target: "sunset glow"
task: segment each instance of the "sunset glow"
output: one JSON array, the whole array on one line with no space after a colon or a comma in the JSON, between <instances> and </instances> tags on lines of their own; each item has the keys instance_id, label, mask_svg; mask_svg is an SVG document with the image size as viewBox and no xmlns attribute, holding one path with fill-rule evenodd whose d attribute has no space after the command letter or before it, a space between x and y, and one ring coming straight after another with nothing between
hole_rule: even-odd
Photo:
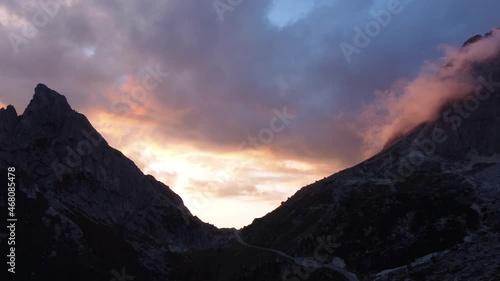
<instances>
[{"instance_id":1,"label":"sunset glow","mask_svg":"<svg viewBox=\"0 0 500 281\"><path fill-rule=\"evenodd\" d=\"M271 211L302 187L362 161L378 152L389 139L435 117L436 109L446 101L474 88L475 82L454 76L462 60L483 61L499 45L499 34L464 52L459 50L465 34L481 33L498 23L497 9L479 10L481 5L460 5L447 1L402 1L401 13L392 15L391 23L347 59L339 46L343 43L355 44L357 32L374 20L372 10L386 9L386 2L378 1L291 1L246 1L221 15L214 10L213 1L90 1L67 1L42 24L30 26L37 11L44 11L36 1L7 1L0 4L0 29L4 40L0 40L0 83L2 87L0 107L13 103L20 115L32 97L35 85L40 82L65 95L74 109L85 115L111 146L124 153L146 174L151 174L180 195L191 212L205 221L221 227L242 227ZM433 78L439 68L452 58L458 63L450 67L446 82ZM462 25L464 13L481 13L482 20ZM431 11L424 19L415 11ZM445 23L441 17L442 13L449 15Z\"/></svg>"}]
</instances>

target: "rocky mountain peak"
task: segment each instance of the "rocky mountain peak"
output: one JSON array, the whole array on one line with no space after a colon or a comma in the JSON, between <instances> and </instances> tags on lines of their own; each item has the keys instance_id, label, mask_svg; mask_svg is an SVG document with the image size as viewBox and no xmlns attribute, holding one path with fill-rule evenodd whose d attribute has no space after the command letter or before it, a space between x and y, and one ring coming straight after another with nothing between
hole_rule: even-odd
<instances>
[{"instance_id":1,"label":"rocky mountain peak","mask_svg":"<svg viewBox=\"0 0 500 281\"><path fill-rule=\"evenodd\" d=\"M36 113L36 115L40 114L47 115L47 114L52 116L51 120L56 120L61 117L73 112L73 110L67 101L66 97L51 89L45 85L40 83L36 86L34 95L24 114Z\"/></svg>"},{"instance_id":2,"label":"rocky mountain peak","mask_svg":"<svg viewBox=\"0 0 500 281\"><path fill-rule=\"evenodd\" d=\"M463 43L462 47L465 47L474 43L484 38L482 37L484 36L477 34L479 35L476 35L470 38L466 41Z\"/></svg>"},{"instance_id":3,"label":"rocky mountain peak","mask_svg":"<svg viewBox=\"0 0 500 281\"><path fill-rule=\"evenodd\" d=\"M494 28L489 32L483 35L480 35L478 34L470 38L466 41L463 43L462 47L465 47L474 43L481 40L482 39L489 37L496 31L500 31L500 29L499 27L495 27L497 28Z\"/></svg>"},{"instance_id":4,"label":"rocky mountain peak","mask_svg":"<svg viewBox=\"0 0 500 281\"><path fill-rule=\"evenodd\" d=\"M194 249L205 249L214 243L214 227L204 223L190 213L179 196L168 187L151 176L144 175L132 160L110 146L84 115L73 110L64 96L42 84L38 84L32 99L22 115L18 116L12 105L0 111L0 169L6 171L7 167L14 166L17 174L20 174L16 197L23 210L29 210L23 217L24 221L15 226L19 233L50 233L46 236L38 237L36 243L20 250L20 256L25 256L37 249L37 258L42 259L34 264L42 264L41 260L50 260L51 265L66 269L74 275L74 269L92 273L94 278L86 278L81 280L110 280L96 276L109 273L108 263L134 268L136 273L153 272L158 275L165 274L164 257ZM80 266L78 260L96 260L96 265ZM37 272L45 272L47 268L38 268ZM6 202L0 194L0 202ZM24 245L29 245L31 241L25 241ZM66 233L61 238L58 233ZM43 223L54 219L50 224Z\"/></svg>"},{"instance_id":5,"label":"rocky mountain peak","mask_svg":"<svg viewBox=\"0 0 500 281\"><path fill-rule=\"evenodd\" d=\"M72 109L65 96L62 95L43 84L38 84L35 89L33 97L29 104L22 114L18 119L19 124L15 127L15 135L20 138L23 145L28 145L28 139L37 138L74 135L74 133L91 126L86 118Z\"/></svg>"},{"instance_id":6,"label":"rocky mountain peak","mask_svg":"<svg viewBox=\"0 0 500 281\"><path fill-rule=\"evenodd\" d=\"M38 83L36 87L35 88L35 94L46 94L50 92L52 90L46 86L46 85L42 83Z\"/></svg>"},{"instance_id":7,"label":"rocky mountain peak","mask_svg":"<svg viewBox=\"0 0 500 281\"><path fill-rule=\"evenodd\" d=\"M18 117L17 113L15 109L12 105L9 105L5 108L0 109L0 144L3 144L11 133L12 133L16 123L17 123Z\"/></svg>"}]
</instances>

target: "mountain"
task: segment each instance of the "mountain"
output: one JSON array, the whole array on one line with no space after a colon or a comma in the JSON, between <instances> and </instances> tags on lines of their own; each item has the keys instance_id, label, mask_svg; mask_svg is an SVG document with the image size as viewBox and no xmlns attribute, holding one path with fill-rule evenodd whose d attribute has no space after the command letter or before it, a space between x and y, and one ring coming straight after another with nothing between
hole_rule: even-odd
<instances>
[{"instance_id":1,"label":"mountain","mask_svg":"<svg viewBox=\"0 0 500 281\"><path fill-rule=\"evenodd\" d=\"M309 257L313 259L338 260L363 280L500 280L500 172L500 45L498 55L472 67L469 76L478 78L476 91L461 99L450 102L443 106L435 119L420 125L410 132L394 140L381 152L365 162L303 188L278 208L264 217L256 220L242 230L244 240L251 244L281 250L293 256ZM466 46L488 37L490 33L485 36L476 36L467 41ZM289 274L290 278L298 275Z\"/></svg>"},{"instance_id":2,"label":"mountain","mask_svg":"<svg viewBox=\"0 0 500 281\"><path fill-rule=\"evenodd\" d=\"M143 174L134 163L109 145L84 116L71 109L65 97L41 84L36 87L33 99L20 116L12 106L0 110L0 169L8 179L8 167L15 167L16 201L16 269L20 280L149 280L206 281L333 280L346 281L425 280L500 280L500 123L500 54L479 64L471 65L468 75L477 78L477 90L443 105L435 118L391 139L381 152L360 164L304 187L275 210L242 229L218 229L201 221L190 213L179 196L152 176ZM476 44L492 34L474 36L464 44L464 48ZM0 194L1 209L7 212L7 191ZM9 235L4 228L0 233L2 244ZM451 61L444 69L453 67L456 62Z\"/></svg>"},{"instance_id":3,"label":"mountain","mask_svg":"<svg viewBox=\"0 0 500 281\"><path fill-rule=\"evenodd\" d=\"M138 275L150 278L166 275L168 268L163 265L167 254L210 247L214 242L216 229L194 217L184 205L182 199L168 187L149 175L144 175L135 164L118 151L112 148L91 125L85 116L74 111L63 96L40 83L36 88L33 98L24 112L19 117L12 105L0 111L0 171L7 171L7 167L15 167L17 176L16 213L19 220L16 226L18 237L17 262L19 275L40 280L48 280L57 271L61 280L109 280L112 276L110 270L126 268ZM0 204L5 204L7 199L3 197ZM1 197L8 195L2 191Z\"/></svg>"}]
</instances>

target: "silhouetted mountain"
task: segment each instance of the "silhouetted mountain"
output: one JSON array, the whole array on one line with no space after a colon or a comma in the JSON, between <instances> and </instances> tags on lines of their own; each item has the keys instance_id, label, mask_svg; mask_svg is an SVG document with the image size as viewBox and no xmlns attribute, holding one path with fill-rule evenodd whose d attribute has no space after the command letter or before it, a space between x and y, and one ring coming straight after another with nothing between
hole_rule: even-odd
<instances>
[{"instance_id":1,"label":"silhouetted mountain","mask_svg":"<svg viewBox=\"0 0 500 281\"><path fill-rule=\"evenodd\" d=\"M109 280L113 277L111 270L119 271L125 267L137 275L148 277L164 276L168 270L164 265L165 256L171 253L210 247L214 240L214 227L206 224L191 215L179 196L152 176L143 174L135 164L118 151L110 147L102 137L91 125L85 116L74 111L69 105L65 97L39 83L30 103L22 115L18 116L12 105L0 111L0 167L3 172L13 165L19 179L17 195L18 236L18 275L26 275L34 280L53 280L54 272L59 272L60 280ZM3 192L0 196L4 199L7 193Z\"/></svg>"},{"instance_id":2,"label":"silhouetted mountain","mask_svg":"<svg viewBox=\"0 0 500 281\"><path fill-rule=\"evenodd\" d=\"M123 273L130 277L123 280L215 280L219 281L320 280L500 280L500 114L500 69L500 56L473 67L471 76L479 78L480 90L462 99L445 104L437 118L391 140L382 152L362 163L303 188L278 208L240 231L215 228L192 216L178 195L151 176L143 174L135 164L118 151L110 147L84 116L72 110L65 98L41 83L36 87L34 97L22 115L18 116L12 105L0 111L0 170L7 171L7 167L16 166L17 186L16 207L18 243L17 264L20 280L119 280ZM476 36L467 41L464 46L477 43L484 37ZM466 112L456 112L456 103L470 109ZM1 192L0 199L4 211L7 192Z\"/></svg>"}]
</instances>

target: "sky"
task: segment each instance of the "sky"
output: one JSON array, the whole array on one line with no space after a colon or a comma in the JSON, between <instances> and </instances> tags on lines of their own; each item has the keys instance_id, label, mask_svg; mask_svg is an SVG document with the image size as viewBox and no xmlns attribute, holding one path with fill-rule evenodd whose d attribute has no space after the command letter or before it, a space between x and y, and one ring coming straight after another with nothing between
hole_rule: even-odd
<instances>
[{"instance_id":1,"label":"sky","mask_svg":"<svg viewBox=\"0 0 500 281\"><path fill-rule=\"evenodd\" d=\"M461 89L461 83L443 86L429 78L467 39L477 34L483 34L500 25L498 18L500 3L496 0L422 0L418 1L404 0L243 0L239 1L149 0L140 1L126 0L59 0L25 1L3 0L0 4L0 105L13 104L20 114L27 105L37 83L43 83L67 97L73 108L84 114L112 145L134 161L144 173L153 175L179 194L193 214L219 227L241 227L273 210L302 187L358 163L380 150L391 136L408 129L432 115L426 108L435 108L441 100L434 93Z\"/></svg>"}]
</instances>

